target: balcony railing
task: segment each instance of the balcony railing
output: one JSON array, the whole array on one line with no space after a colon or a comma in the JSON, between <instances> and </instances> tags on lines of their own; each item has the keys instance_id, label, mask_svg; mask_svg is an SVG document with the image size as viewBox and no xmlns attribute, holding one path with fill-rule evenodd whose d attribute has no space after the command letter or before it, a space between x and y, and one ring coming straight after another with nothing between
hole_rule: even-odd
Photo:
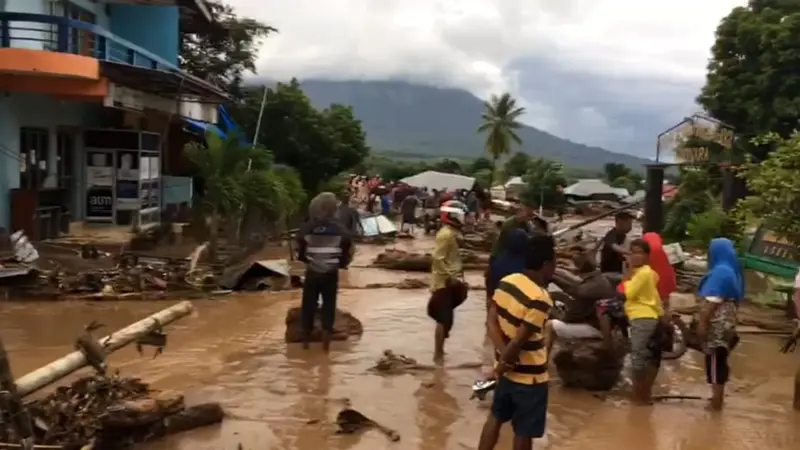
<instances>
[{"instance_id":1,"label":"balcony railing","mask_svg":"<svg viewBox=\"0 0 800 450\"><path fill-rule=\"evenodd\" d=\"M9 12L0 12L0 48L23 48L81 55L111 62L122 63L144 68L183 72L176 65L94 24L70 19L58 16ZM149 26L144 22L142 26Z\"/></svg>"}]
</instances>

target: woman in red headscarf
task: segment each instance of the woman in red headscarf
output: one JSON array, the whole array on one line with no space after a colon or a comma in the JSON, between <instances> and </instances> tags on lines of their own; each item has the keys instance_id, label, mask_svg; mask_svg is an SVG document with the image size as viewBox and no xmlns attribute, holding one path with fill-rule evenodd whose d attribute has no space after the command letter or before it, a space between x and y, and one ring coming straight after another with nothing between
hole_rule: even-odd
<instances>
[{"instance_id":1,"label":"woman in red headscarf","mask_svg":"<svg viewBox=\"0 0 800 450\"><path fill-rule=\"evenodd\" d=\"M664 308L668 308L670 294L677 290L677 281L676 274L663 247L663 241L660 235L654 232L647 232L641 238L648 244L650 248L649 260L648 265L658 274L658 284L657 286ZM617 291L624 294L624 283L620 283L617 288Z\"/></svg>"},{"instance_id":2,"label":"woman in red headscarf","mask_svg":"<svg viewBox=\"0 0 800 450\"><path fill-rule=\"evenodd\" d=\"M677 290L677 281L676 274L663 247L663 241L660 235L654 232L644 233L642 239L650 245L649 265L658 275L658 282L657 286L664 308L668 308L670 294Z\"/></svg>"}]
</instances>

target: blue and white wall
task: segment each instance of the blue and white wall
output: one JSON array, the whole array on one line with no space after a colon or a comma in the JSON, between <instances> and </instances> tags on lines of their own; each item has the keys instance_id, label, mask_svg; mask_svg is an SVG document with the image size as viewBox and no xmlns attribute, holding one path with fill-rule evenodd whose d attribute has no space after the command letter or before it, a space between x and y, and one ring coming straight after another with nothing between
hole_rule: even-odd
<instances>
[{"instance_id":1,"label":"blue and white wall","mask_svg":"<svg viewBox=\"0 0 800 450\"><path fill-rule=\"evenodd\" d=\"M118 4L113 4L108 7L109 16L109 31L122 38L147 50L177 66L180 42L179 41L179 8L175 6L153 6Z\"/></svg>"}]
</instances>

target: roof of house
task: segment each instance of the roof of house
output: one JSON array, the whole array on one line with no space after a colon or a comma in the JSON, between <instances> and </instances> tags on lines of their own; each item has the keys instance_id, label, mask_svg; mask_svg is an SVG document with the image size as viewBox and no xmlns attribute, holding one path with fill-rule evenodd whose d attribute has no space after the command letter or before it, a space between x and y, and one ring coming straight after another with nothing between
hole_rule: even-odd
<instances>
[{"instance_id":1,"label":"roof of house","mask_svg":"<svg viewBox=\"0 0 800 450\"><path fill-rule=\"evenodd\" d=\"M509 188L507 187L523 185L527 184L523 180L520 176L516 176L511 178L505 183L504 187Z\"/></svg>"},{"instance_id":2,"label":"roof of house","mask_svg":"<svg viewBox=\"0 0 800 450\"><path fill-rule=\"evenodd\" d=\"M439 191L446 190L451 191L465 189L469 190L475 185L475 178L462 175L432 171L426 171L421 173L398 180L401 182L417 188L427 188L431 190L435 189Z\"/></svg>"},{"instance_id":3,"label":"roof of house","mask_svg":"<svg viewBox=\"0 0 800 450\"><path fill-rule=\"evenodd\" d=\"M598 179L582 179L564 189L564 194L567 195L582 197L589 197L593 195L601 195L606 194L617 195L615 189Z\"/></svg>"}]
</instances>

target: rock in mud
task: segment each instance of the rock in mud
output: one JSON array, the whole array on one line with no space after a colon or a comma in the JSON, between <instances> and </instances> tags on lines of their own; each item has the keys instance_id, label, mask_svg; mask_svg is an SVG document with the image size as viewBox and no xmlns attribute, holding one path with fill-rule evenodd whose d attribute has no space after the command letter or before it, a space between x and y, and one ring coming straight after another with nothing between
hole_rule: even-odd
<instances>
[{"instance_id":1,"label":"rock in mud","mask_svg":"<svg viewBox=\"0 0 800 450\"><path fill-rule=\"evenodd\" d=\"M334 328L332 340L337 341L343 341L352 336L356 336L360 337L363 333L363 327L361 322L351 314L338 308L335 315ZM301 319L301 307L293 307L287 312L286 319L285 343L299 343L303 342L303 333ZM315 316L314 327L311 336L311 342L321 342L322 338L321 319L321 310L318 309Z\"/></svg>"},{"instance_id":2,"label":"rock in mud","mask_svg":"<svg viewBox=\"0 0 800 450\"><path fill-rule=\"evenodd\" d=\"M602 341L594 340L577 340L561 344L553 359L559 377L566 387L586 389L592 391L607 391L611 389L619 382L623 368L624 355L614 352L609 352L603 345Z\"/></svg>"}]
</instances>

